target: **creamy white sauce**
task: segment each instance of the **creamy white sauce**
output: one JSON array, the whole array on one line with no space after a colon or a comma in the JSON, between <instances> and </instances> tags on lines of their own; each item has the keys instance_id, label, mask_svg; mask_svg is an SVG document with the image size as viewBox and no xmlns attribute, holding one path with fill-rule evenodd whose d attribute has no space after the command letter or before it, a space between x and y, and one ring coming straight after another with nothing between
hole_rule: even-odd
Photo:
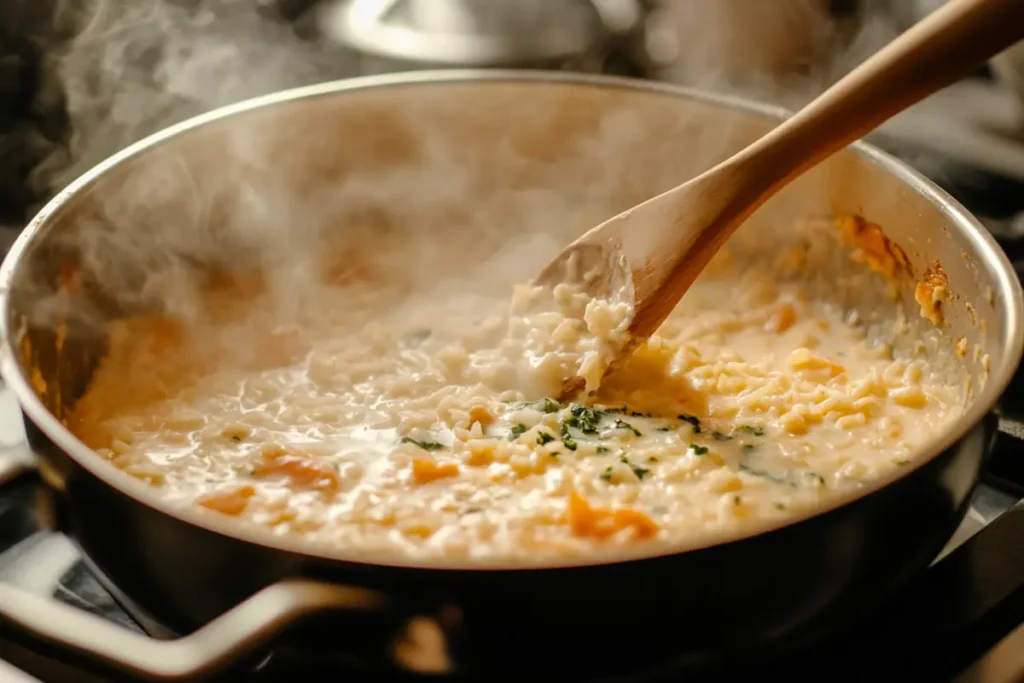
<instances>
[{"instance_id":1,"label":"creamy white sauce","mask_svg":"<svg viewBox=\"0 0 1024 683\"><path fill-rule=\"evenodd\" d=\"M599 381L631 318L628 305L592 300L571 288L516 288L510 315L507 296L485 291L408 303L410 293L377 280L319 287L283 325L264 293L231 289L210 294L207 316L187 323L141 318L120 323L112 333L110 352L69 424L78 436L118 466L154 485L166 498L328 545L408 557L511 559L585 554L597 547L683 539L798 515L903 466L956 416L961 395L921 361L894 360L890 348L872 343L827 303L807 300L796 286L773 285L771 273L751 270L700 279L663 327L620 369ZM562 405L550 399L573 374L597 392L585 405Z\"/></svg>"}]
</instances>

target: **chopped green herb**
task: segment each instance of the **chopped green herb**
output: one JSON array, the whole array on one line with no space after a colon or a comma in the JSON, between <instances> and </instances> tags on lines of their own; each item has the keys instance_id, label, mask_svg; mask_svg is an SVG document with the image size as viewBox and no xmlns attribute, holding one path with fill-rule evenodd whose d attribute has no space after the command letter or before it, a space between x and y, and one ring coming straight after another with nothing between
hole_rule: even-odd
<instances>
[{"instance_id":1,"label":"chopped green herb","mask_svg":"<svg viewBox=\"0 0 1024 683\"><path fill-rule=\"evenodd\" d=\"M696 444L690 444L690 449L692 449L696 455L704 455L709 452L709 448L705 446L701 446Z\"/></svg>"},{"instance_id":2,"label":"chopped green herb","mask_svg":"<svg viewBox=\"0 0 1024 683\"><path fill-rule=\"evenodd\" d=\"M606 454L611 451L610 450L609 448L602 446L598 446L595 451L599 454Z\"/></svg>"},{"instance_id":3,"label":"chopped green herb","mask_svg":"<svg viewBox=\"0 0 1024 683\"><path fill-rule=\"evenodd\" d=\"M813 472L807 472L806 476L816 482L821 486L825 486L826 482L824 478L820 474Z\"/></svg>"},{"instance_id":4,"label":"chopped green herb","mask_svg":"<svg viewBox=\"0 0 1024 683\"><path fill-rule=\"evenodd\" d=\"M524 433L529 429L526 425L522 424L517 424L512 427L509 438L510 441L514 441L516 439Z\"/></svg>"},{"instance_id":5,"label":"chopped green herb","mask_svg":"<svg viewBox=\"0 0 1024 683\"><path fill-rule=\"evenodd\" d=\"M743 451L748 452L754 450L755 446L754 444L743 444L742 449Z\"/></svg>"},{"instance_id":6,"label":"chopped green herb","mask_svg":"<svg viewBox=\"0 0 1024 683\"><path fill-rule=\"evenodd\" d=\"M483 508L479 506L468 506L463 512L463 514L471 514L481 512L483 511Z\"/></svg>"},{"instance_id":7,"label":"chopped green herb","mask_svg":"<svg viewBox=\"0 0 1024 683\"><path fill-rule=\"evenodd\" d=\"M635 436L639 437L643 434L630 424L622 420L615 420L614 427L618 429L626 429L632 432Z\"/></svg>"},{"instance_id":8,"label":"chopped green herb","mask_svg":"<svg viewBox=\"0 0 1024 683\"><path fill-rule=\"evenodd\" d=\"M795 488L795 484L788 478L788 472L780 475L765 470L750 466L742 462L739 466L739 470L767 480L777 484Z\"/></svg>"},{"instance_id":9,"label":"chopped green herb","mask_svg":"<svg viewBox=\"0 0 1024 683\"><path fill-rule=\"evenodd\" d=\"M717 441L727 441L732 439L732 436L716 431L712 433L713 438Z\"/></svg>"},{"instance_id":10,"label":"chopped green herb","mask_svg":"<svg viewBox=\"0 0 1024 683\"><path fill-rule=\"evenodd\" d=\"M653 457L649 457L647 461L649 463L657 463L658 461L658 459L657 458L652 456Z\"/></svg>"},{"instance_id":11,"label":"chopped green herb","mask_svg":"<svg viewBox=\"0 0 1024 683\"><path fill-rule=\"evenodd\" d=\"M764 436L765 430L761 427L748 425L744 425L740 427L741 431L754 436Z\"/></svg>"},{"instance_id":12,"label":"chopped green herb","mask_svg":"<svg viewBox=\"0 0 1024 683\"><path fill-rule=\"evenodd\" d=\"M740 505L741 501L741 499L740 495L736 494L734 494L732 500L733 504L736 505Z\"/></svg>"},{"instance_id":13,"label":"chopped green herb","mask_svg":"<svg viewBox=\"0 0 1024 683\"><path fill-rule=\"evenodd\" d=\"M563 423L561 430L561 439L564 446L571 451L576 451L577 447L577 443L570 433L567 423Z\"/></svg>"},{"instance_id":14,"label":"chopped green herb","mask_svg":"<svg viewBox=\"0 0 1024 683\"><path fill-rule=\"evenodd\" d=\"M547 432L539 432L537 439L537 445L544 445L549 443L555 440L554 436Z\"/></svg>"},{"instance_id":15,"label":"chopped green herb","mask_svg":"<svg viewBox=\"0 0 1024 683\"><path fill-rule=\"evenodd\" d=\"M613 469L610 465L601 473L600 478L604 481L609 482L613 475Z\"/></svg>"},{"instance_id":16,"label":"chopped green herb","mask_svg":"<svg viewBox=\"0 0 1024 683\"><path fill-rule=\"evenodd\" d=\"M411 443L426 451L432 451L439 450L444 448L443 444L435 441L421 441L408 437L403 437L400 443Z\"/></svg>"},{"instance_id":17,"label":"chopped green herb","mask_svg":"<svg viewBox=\"0 0 1024 683\"><path fill-rule=\"evenodd\" d=\"M579 404L570 404L571 417L565 421L566 425L580 430L582 433L590 435L597 434L599 425L603 414L602 412Z\"/></svg>"},{"instance_id":18,"label":"chopped green herb","mask_svg":"<svg viewBox=\"0 0 1024 683\"><path fill-rule=\"evenodd\" d=\"M776 501L775 503L774 501L774 507L779 510L785 510L786 508L786 504L780 501Z\"/></svg>"},{"instance_id":19,"label":"chopped green herb","mask_svg":"<svg viewBox=\"0 0 1024 683\"><path fill-rule=\"evenodd\" d=\"M904 466L909 464L910 462L908 459L904 458L897 458L893 461L896 465L900 466Z\"/></svg>"},{"instance_id":20,"label":"chopped green herb","mask_svg":"<svg viewBox=\"0 0 1024 683\"><path fill-rule=\"evenodd\" d=\"M662 432L669 432L673 430L669 427L666 427L662 426L664 427L660 427L655 431Z\"/></svg>"},{"instance_id":21,"label":"chopped green herb","mask_svg":"<svg viewBox=\"0 0 1024 683\"><path fill-rule=\"evenodd\" d=\"M638 479L641 479L651 471L646 468L635 465L629 461L629 459L625 456L621 456L619 461L629 466Z\"/></svg>"},{"instance_id":22,"label":"chopped green herb","mask_svg":"<svg viewBox=\"0 0 1024 683\"><path fill-rule=\"evenodd\" d=\"M548 397L527 405L546 414L558 412L562 407L560 403L554 399Z\"/></svg>"},{"instance_id":23,"label":"chopped green herb","mask_svg":"<svg viewBox=\"0 0 1024 683\"><path fill-rule=\"evenodd\" d=\"M701 433L701 425L699 419L694 416L685 414L681 414L677 416L679 420L689 423L693 428L694 434Z\"/></svg>"},{"instance_id":24,"label":"chopped green herb","mask_svg":"<svg viewBox=\"0 0 1024 683\"><path fill-rule=\"evenodd\" d=\"M651 413L645 413L634 411L630 412L630 417L637 417L648 418L652 416Z\"/></svg>"}]
</instances>

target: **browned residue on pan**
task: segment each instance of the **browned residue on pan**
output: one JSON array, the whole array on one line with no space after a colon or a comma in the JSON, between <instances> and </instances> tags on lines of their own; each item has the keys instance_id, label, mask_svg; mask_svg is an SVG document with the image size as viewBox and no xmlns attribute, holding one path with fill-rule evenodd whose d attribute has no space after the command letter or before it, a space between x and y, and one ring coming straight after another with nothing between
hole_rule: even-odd
<instances>
[{"instance_id":1,"label":"browned residue on pan","mask_svg":"<svg viewBox=\"0 0 1024 683\"><path fill-rule=\"evenodd\" d=\"M967 355L968 343L964 335L957 338L955 346L955 350L958 357L963 358Z\"/></svg>"},{"instance_id":2,"label":"browned residue on pan","mask_svg":"<svg viewBox=\"0 0 1024 683\"><path fill-rule=\"evenodd\" d=\"M915 288L915 299L920 307L921 315L937 327L945 326L944 309L944 303L949 297L948 281L944 270L940 264L936 261L933 267L925 271L924 275Z\"/></svg>"},{"instance_id":3,"label":"browned residue on pan","mask_svg":"<svg viewBox=\"0 0 1024 683\"><path fill-rule=\"evenodd\" d=\"M912 267L903 249L885 235L879 225L869 222L861 216L848 215L836 217L836 225L844 242L853 249L854 259L865 264L874 271L891 278L906 274L913 277Z\"/></svg>"}]
</instances>

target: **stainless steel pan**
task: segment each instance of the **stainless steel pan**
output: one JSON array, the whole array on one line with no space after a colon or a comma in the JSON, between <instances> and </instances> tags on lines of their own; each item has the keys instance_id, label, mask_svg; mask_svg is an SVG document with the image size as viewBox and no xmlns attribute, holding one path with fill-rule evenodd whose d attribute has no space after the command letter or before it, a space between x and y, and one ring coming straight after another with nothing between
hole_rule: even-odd
<instances>
[{"instance_id":1,"label":"stainless steel pan","mask_svg":"<svg viewBox=\"0 0 1024 683\"><path fill-rule=\"evenodd\" d=\"M325 226L371 217L402 229L425 229L430 217L404 215L386 186L357 205L330 203L333 190L356 180L405 178L404 191L458 168L464 192L452 202L470 202L515 231L517 221L547 219L579 230L687 178L770 128L784 113L751 103L652 83L548 73L442 72L337 82L261 98L193 119L133 146L84 175L50 203L26 229L0 269L3 310L2 372L22 403L33 451L59 506L61 525L122 599L131 601L183 637L159 642L120 630L83 614L0 585L0 624L112 670L154 679L196 680L252 661L287 626L290 645L309 652L381 646L381 658L409 669L467 672L498 651L508 653L509 671L569 661L601 648L611 671L618 661L644 656L625 644L642 631L641 653L671 646L695 667L805 642L823 632L844 628L877 606L932 560L957 526L996 432L992 410L1022 355L1022 289L1005 256L974 218L938 188L905 165L862 143L839 154L765 206L737 234L730 245L749 258L767 258L797 240L829 239L833 216L855 214L879 224L909 262L886 279L855 263L847 247L826 248L808 283L859 313L871 330L884 330L893 295L908 312L905 336L927 340L934 364L971 387L961 418L910 466L817 514L754 535L650 557L644 550L555 566L480 570L458 565L370 564L349 551L308 547L162 502L156 491L119 471L78 442L61 422L103 354L102 322L139 307L160 306L160 298L138 288L146 271L178 259L199 265L247 258L244 247L216 237L200 248L176 236L231 220L278 220L278 230L300 231L282 218L311 205ZM942 267L950 295L943 302L944 327L936 329L916 313L915 288ZM151 258L143 264L83 240L83 234L128 237ZM94 267L88 287L71 294L60 287L65 267L90 259ZM252 187L272 188L277 200L254 212ZM439 200L416 211L459 213ZM409 640L434 644L417 655Z\"/></svg>"}]
</instances>

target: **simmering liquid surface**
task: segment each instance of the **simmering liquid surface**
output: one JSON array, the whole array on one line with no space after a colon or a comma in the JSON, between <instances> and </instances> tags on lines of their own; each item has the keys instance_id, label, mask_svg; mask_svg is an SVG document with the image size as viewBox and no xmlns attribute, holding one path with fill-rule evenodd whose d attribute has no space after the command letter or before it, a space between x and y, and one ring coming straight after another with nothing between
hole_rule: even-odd
<instances>
[{"instance_id":1,"label":"simmering liquid surface","mask_svg":"<svg viewBox=\"0 0 1024 683\"><path fill-rule=\"evenodd\" d=\"M917 451L959 413L963 391L931 373L926 359L898 358L825 302L811 300L795 285L775 284L771 272L725 270L702 277L658 333L581 404L554 401L564 377L577 373L592 381L609 342L618 340L630 311L622 306L593 304L575 291L517 288L511 314L507 293L462 291L457 297L420 295L357 271L313 289L286 318L258 285L235 281L211 289L203 316L187 322L153 317L119 322L111 334L111 350L69 423L77 435L117 466L153 485L167 499L316 543L386 557L514 561L587 554L596 548L655 542L687 543L798 515L909 463Z\"/></svg>"}]
</instances>

